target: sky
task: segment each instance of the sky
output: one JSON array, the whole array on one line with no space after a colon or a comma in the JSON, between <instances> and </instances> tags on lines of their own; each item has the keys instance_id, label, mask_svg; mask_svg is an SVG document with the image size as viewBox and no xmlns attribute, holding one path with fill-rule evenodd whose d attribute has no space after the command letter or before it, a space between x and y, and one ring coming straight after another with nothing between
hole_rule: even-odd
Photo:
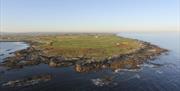
<instances>
[{"instance_id":1,"label":"sky","mask_svg":"<svg viewBox=\"0 0 180 91\"><path fill-rule=\"evenodd\" d=\"M154 31L180 31L180 0L0 0L0 6L1 10L0 15L0 26L1 32L111 32L132 31L141 31L145 32Z\"/></svg>"}]
</instances>

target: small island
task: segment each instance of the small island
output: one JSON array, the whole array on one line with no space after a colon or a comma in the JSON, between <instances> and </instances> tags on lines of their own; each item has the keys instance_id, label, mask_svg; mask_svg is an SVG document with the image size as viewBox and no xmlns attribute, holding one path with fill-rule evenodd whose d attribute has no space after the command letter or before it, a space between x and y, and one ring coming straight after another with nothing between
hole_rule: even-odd
<instances>
[{"instance_id":1,"label":"small island","mask_svg":"<svg viewBox=\"0 0 180 91\"><path fill-rule=\"evenodd\" d=\"M14 56L6 58L4 62L0 64L2 65L11 68L20 68L26 66L32 65L36 65L42 63L48 64L51 67L59 67L70 66L75 65L75 69L79 72L83 72L91 70L98 68L106 67L110 67L115 69L116 67L120 68L124 68L131 69L138 68L138 64L142 63L145 61L153 59L158 56L162 53L166 52L167 50L154 45L147 42L141 41L134 39L126 38L118 36L115 34L34 34L36 35L32 34L25 35L27 34L21 35L8 35L2 36L1 42L2 41L21 41L29 44L29 47L27 49L16 51L14 54ZM121 62L122 63L117 63L117 62Z\"/></svg>"}]
</instances>

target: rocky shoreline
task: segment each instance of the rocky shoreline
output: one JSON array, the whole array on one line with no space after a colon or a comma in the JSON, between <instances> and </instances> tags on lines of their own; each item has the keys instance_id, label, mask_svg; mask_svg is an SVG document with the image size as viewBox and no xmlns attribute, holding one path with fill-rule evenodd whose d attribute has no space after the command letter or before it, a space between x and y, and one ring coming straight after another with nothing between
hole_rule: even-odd
<instances>
[{"instance_id":1,"label":"rocky shoreline","mask_svg":"<svg viewBox=\"0 0 180 91\"><path fill-rule=\"evenodd\" d=\"M111 68L112 70L121 69L139 69L140 67L140 65L149 60L153 60L155 59L163 53L167 53L168 51L169 50L165 49L159 47L155 45L153 45L147 42L140 41L142 44L141 48L135 50L126 54L115 56L112 57L101 62L100 63L95 61L90 63L84 64L85 63L76 64L75 68L77 72L87 72L91 70L93 70L105 68Z\"/></svg>"},{"instance_id":2,"label":"rocky shoreline","mask_svg":"<svg viewBox=\"0 0 180 91\"><path fill-rule=\"evenodd\" d=\"M0 63L0 66L6 67L9 69L15 69L22 68L28 66L36 65L41 64L48 64L50 68L51 67L63 67L74 66L74 70L77 72L87 72L96 70L100 69L109 68L116 72L118 68L119 69L129 69L127 70L135 69L139 69L141 64L149 60L152 60L163 53L169 52L168 51L168 50L161 48L155 45L153 45L147 42L137 40L141 45L142 46L137 49L132 50L127 53L120 55L115 55L111 57L103 58L99 60L94 59L92 58L80 57L68 58L61 56L50 56L47 54L42 50L37 49L35 46L38 43L34 43L30 41L26 41L30 46L26 49L20 50L13 53L15 55L4 59L4 62ZM1 85L4 87L20 87L31 86L37 84L46 82L51 80L52 78L52 76L48 74L49 75L39 75L25 78L21 79L13 80L6 82ZM100 83L102 83L101 80L97 80L100 81ZM96 80L92 80L95 81L97 81Z\"/></svg>"},{"instance_id":3,"label":"rocky shoreline","mask_svg":"<svg viewBox=\"0 0 180 91\"><path fill-rule=\"evenodd\" d=\"M153 59L165 52L169 51L168 50L161 48L155 45L153 45L148 42L147 42L136 40L140 43L141 47L137 49L135 49L127 53L120 55L115 55L111 57L103 58L102 58L99 60L98 60L91 58L80 57L68 58L61 56L49 56L46 54L45 54L43 50L39 50L34 47L36 43L29 41L25 41L31 46L26 49L14 52L14 55L15 56L6 58L5 61L0 64L2 66L7 67L10 69L17 68L21 68L27 66L40 64L42 63L47 64L51 67L62 67L75 65L75 70L78 72L84 72L90 70L92 70L98 68L110 67L110 68L114 69L118 67L121 68L125 68L129 69L133 68L137 68L137 65L142 63L145 61Z\"/></svg>"}]
</instances>

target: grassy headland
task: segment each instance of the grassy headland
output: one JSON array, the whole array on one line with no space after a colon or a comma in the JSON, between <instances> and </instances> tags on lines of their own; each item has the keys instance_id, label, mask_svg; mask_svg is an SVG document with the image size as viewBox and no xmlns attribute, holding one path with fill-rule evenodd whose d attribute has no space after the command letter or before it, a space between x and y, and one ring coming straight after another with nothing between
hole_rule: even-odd
<instances>
[{"instance_id":1,"label":"grassy headland","mask_svg":"<svg viewBox=\"0 0 180 91\"><path fill-rule=\"evenodd\" d=\"M33 46L41 50L42 50L49 55L55 56L59 56L60 55L66 57L91 57L95 58L104 57L109 57L115 55L123 54L131 51L140 47L139 42L132 39L125 38L117 36L113 34L67 34L63 35L51 35L41 36L43 35L37 36L21 36L23 35L17 36L9 36L9 40L29 41L30 41L38 43L37 44Z\"/></svg>"},{"instance_id":2,"label":"grassy headland","mask_svg":"<svg viewBox=\"0 0 180 91\"><path fill-rule=\"evenodd\" d=\"M140 63L148 59L153 59L154 57L159 55L167 50L161 48L155 45L150 44L150 43L132 39L120 37L114 34L53 34L47 35L43 34L41 35L9 35L3 36L1 37L1 41L24 41L30 44L30 47L26 49L15 52L15 56L7 58L3 64L4 65L10 67L19 67L27 65L32 65L41 63L45 63L48 64L53 67L62 66L76 65L76 70L81 71L86 71L83 69L94 69L92 68L101 67L103 63L103 65L110 66L109 64L116 61L121 62L121 64L126 65L130 65L131 61L133 66L130 67L134 68ZM88 67L87 64L91 68L86 68ZM82 66L86 64L86 67ZM128 67L126 66L121 66L124 67Z\"/></svg>"}]
</instances>

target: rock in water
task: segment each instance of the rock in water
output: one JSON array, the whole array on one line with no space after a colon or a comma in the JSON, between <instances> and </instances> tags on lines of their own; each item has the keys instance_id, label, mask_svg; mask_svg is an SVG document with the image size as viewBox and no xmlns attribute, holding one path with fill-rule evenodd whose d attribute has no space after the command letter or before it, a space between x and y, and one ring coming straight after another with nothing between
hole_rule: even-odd
<instances>
[{"instance_id":1,"label":"rock in water","mask_svg":"<svg viewBox=\"0 0 180 91\"><path fill-rule=\"evenodd\" d=\"M46 82L52 79L52 76L48 74L49 75L42 75L30 77L22 79L9 81L1 85L4 86L14 87L25 86L29 86L37 84L42 82Z\"/></svg>"}]
</instances>

